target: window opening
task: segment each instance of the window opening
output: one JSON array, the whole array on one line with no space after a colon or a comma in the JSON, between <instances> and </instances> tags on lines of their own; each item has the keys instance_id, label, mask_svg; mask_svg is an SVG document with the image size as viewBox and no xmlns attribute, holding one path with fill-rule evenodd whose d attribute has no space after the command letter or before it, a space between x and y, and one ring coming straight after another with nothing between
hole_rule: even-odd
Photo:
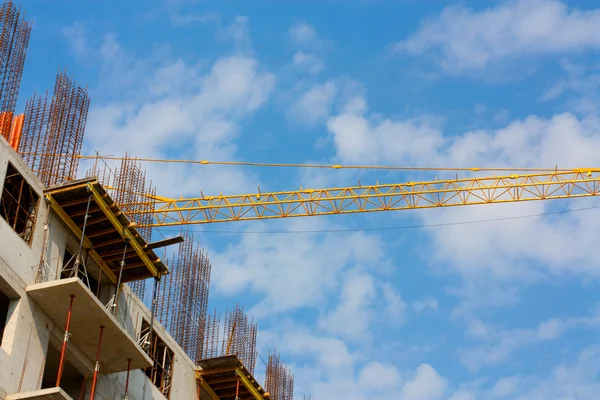
<instances>
[{"instance_id":1,"label":"window opening","mask_svg":"<svg viewBox=\"0 0 600 400\"><path fill-rule=\"evenodd\" d=\"M9 162L0 200L0 215L27 244L31 244L36 217L39 199L38 195L11 163Z\"/></svg>"},{"instance_id":2,"label":"window opening","mask_svg":"<svg viewBox=\"0 0 600 400\"><path fill-rule=\"evenodd\" d=\"M150 343L146 342L145 350L152 360L153 366L146 369L145 373L166 398L169 399L172 380L174 353L158 335L153 331L153 335L148 335L150 331L150 324L143 318L142 323L141 338L150 336Z\"/></svg>"},{"instance_id":3,"label":"window opening","mask_svg":"<svg viewBox=\"0 0 600 400\"><path fill-rule=\"evenodd\" d=\"M3 336L6 326L8 317L8 313L11 299L4 293L0 290L0 345L2 342Z\"/></svg>"},{"instance_id":4,"label":"window opening","mask_svg":"<svg viewBox=\"0 0 600 400\"><path fill-rule=\"evenodd\" d=\"M82 392L84 393L87 386L87 374L84 376L67 358L64 362L62 376L60 386L72 399L83 399ZM49 343L48 346L41 384L41 389L55 387L59 367L60 357L60 349L54 346L53 343Z\"/></svg>"}]
</instances>

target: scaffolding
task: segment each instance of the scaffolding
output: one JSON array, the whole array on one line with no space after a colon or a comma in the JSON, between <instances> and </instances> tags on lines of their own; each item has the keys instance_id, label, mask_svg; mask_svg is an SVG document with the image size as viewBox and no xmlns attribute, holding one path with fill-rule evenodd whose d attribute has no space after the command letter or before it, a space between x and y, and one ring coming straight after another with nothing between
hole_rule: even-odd
<instances>
[{"instance_id":1,"label":"scaffolding","mask_svg":"<svg viewBox=\"0 0 600 400\"><path fill-rule=\"evenodd\" d=\"M12 1L8 1L3 3L0 7L0 134L8 140L10 134L13 117L15 110L25 62L32 26L30 23L21 18L21 9L16 7Z\"/></svg>"},{"instance_id":2,"label":"scaffolding","mask_svg":"<svg viewBox=\"0 0 600 400\"><path fill-rule=\"evenodd\" d=\"M90 103L87 89L79 86L63 72L59 71L56 78L52 99L49 103L46 96L42 98L35 95L27 101L24 125L18 151L45 186L50 187L76 179L79 162L79 154L81 150Z\"/></svg>"},{"instance_id":3,"label":"scaffolding","mask_svg":"<svg viewBox=\"0 0 600 400\"><path fill-rule=\"evenodd\" d=\"M266 370L265 383L265 388L267 392L269 392L271 400L293 400L294 384L294 376L285 364L281 361L280 356L276 351L269 351L268 362Z\"/></svg>"},{"instance_id":4,"label":"scaffolding","mask_svg":"<svg viewBox=\"0 0 600 400\"><path fill-rule=\"evenodd\" d=\"M158 286L156 315L158 319L177 342L190 357L195 360L201 358L204 345L204 328L207 317L208 298L210 283L211 264L206 254L195 245L193 236L186 232L182 234L184 241L179 244L177 253L171 263L171 273L163 278Z\"/></svg>"}]
</instances>

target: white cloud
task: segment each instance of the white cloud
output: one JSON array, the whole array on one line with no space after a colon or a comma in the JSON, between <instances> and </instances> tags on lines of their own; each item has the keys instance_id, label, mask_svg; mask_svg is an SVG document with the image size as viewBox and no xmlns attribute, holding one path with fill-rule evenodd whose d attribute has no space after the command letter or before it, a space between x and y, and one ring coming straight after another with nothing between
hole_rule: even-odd
<instances>
[{"instance_id":1,"label":"white cloud","mask_svg":"<svg viewBox=\"0 0 600 400\"><path fill-rule=\"evenodd\" d=\"M440 400L443 398L447 385L447 380L439 375L435 369L430 364L421 364L417 369L412 380L405 383L402 388L401 393L402 400Z\"/></svg>"},{"instance_id":2,"label":"white cloud","mask_svg":"<svg viewBox=\"0 0 600 400\"><path fill-rule=\"evenodd\" d=\"M366 101L360 96L354 98L348 102L343 112L330 118L327 123L327 127L333 138L337 156L346 163L364 164L375 163L388 163L410 165L421 165L424 159L430 158L444 143L444 138L439 130L431 126L427 119L404 120L376 119L371 120L365 116L366 110Z\"/></svg>"},{"instance_id":3,"label":"white cloud","mask_svg":"<svg viewBox=\"0 0 600 400\"><path fill-rule=\"evenodd\" d=\"M88 48L85 23L77 22L69 26L63 27L62 32L68 43L71 49L78 58L82 58L88 55Z\"/></svg>"},{"instance_id":4,"label":"white cloud","mask_svg":"<svg viewBox=\"0 0 600 400\"><path fill-rule=\"evenodd\" d=\"M169 17L170 22L175 26L180 27L185 27L197 24L203 24L217 19L218 15L214 13L203 12L199 12L196 5L201 2L198 0L164 0L164 6ZM157 11L161 13L156 17L164 17L164 12L162 8Z\"/></svg>"},{"instance_id":5,"label":"white cloud","mask_svg":"<svg viewBox=\"0 0 600 400\"><path fill-rule=\"evenodd\" d=\"M600 111L598 89L600 86L600 65L596 63L577 63L564 59L561 62L561 66L564 71L565 77L553 82L542 95L541 99L546 102L553 101L557 101L565 99L565 107L583 115L595 115Z\"/></svg>"},{"instance_id":6,"label":"white cloud","mask_svg":"<svg viewBox=\"0 0 600 400\"><path fill-rule=\"evenodd\" d=\"M345 339L352 340L360 340L364 338L371 324L370 323L373 315L370 306L375 299L376 293L375 283L371 275L357 270L350 270L345 273L343 287L340 296L340 301L337 307L329 312L321 319L320 324L328 333L336 334Z\"/></svg>"},{"instance_id":7,"label":"white cloud","mask_svg":"<svg viewBox=\"0 0 600 400\"><path fill-rule=\"evenodd\" d=\"M426 308L430 308L432 310L437 311L438 309L438 302L435 298L431 297L428 297L424 299L413 303L413 308L417 314L419 314L425 310Z\"/></svg>"},{"instance_id":8,"label":"white cloud","mask_svg":"<svg viewBox=\"0 0 600 400\"><path fill-rule=\"evenodd\" d=\"M322 41L313 26L305 22L299 22L290 27L289 32L291 38L294 44L299 47L306 48L315 48L321 45Z\"/></svg>"},{"instance_id":9,"label":"white cloud","mask_svg":"<svg viewBox=\"0 0 600 400\"><path fill-rule=\"evenodd\" d=\"M218 17L214 14L209 13L205 14L195 14L185 13L173 10L169 10L169 17L172 24L176 26L188 26L196 24L204 24L211 21L214 21Z\"/></svg>"},{"instance_id":10,"label":"white cloud","mask_svg":"<svg viewBox=\"0 0 600 400\"><path fill-rule=\"evenodd\" d=\"M490 380L480 380L458 386L448 400L529 400L563 400L567 399L588 400L595 400L600 389L598 382L599 372L600 348L597 344L586 348L579 353L574 363L565 362L552 368L551 372L546 376L540 376L535 374L510 376L504 377L492 382L488 387L483 386Z\"/></svg>"},{"instance_id":11,"label":"white cloud","mask_svg":"<svg viewBox=\"0 0 600 400\"><path fill-rule=\"evenodd\" d=\"M319 321L319 326L326 332L340 337L348 341L365 343L370 337L372 327L377 324L384 324L397 327L406 321L406 305L397 290L387 282L383 283L377 281L373 275L364 271L355 268L344 272L343 277L343 282L337 305L322 316ZM383 313L380 311L382 304L385 308Z\"/></svg>"},{"instance_id":12,"label":"white cloud","mask_svg":"<svg viewBox=\"0 0 600 400\"><path fill-rule=\"evenodd\" d=\"M591 328L600 328L600 314L596 312L586 317L573 317L564 319L554 318L540 322L536 328L517 328L504 330L497 327L487 325L478 320L471 321L468 332L472 338L484 341L482 345L477 345L461 353L461 361L469 368L476 369L489 365L496 366L503 362L508 360L511 354L522 348L539 343L558 339L568 330Z\"/></svg>"},{"instance_id":13,"label":"white cloud","mask_svg":"<svg viewBox=\"0 0 600 400\"><path fill-rule=\"evenodd\" d=\"M359 380L359 385L368 390L377 390L375 391L394 389L401 381L401 376L396 366L383 364L378 362L369 362L364 366L360 372Z\"/></svg>"},{"instance_id":14,"label":"white cloud","mask_svg":"<svg viewBox=\"0 0 600 400\"><path fill-rule=\"evenodd\" d=\"M219 37L223 40L227 40L232 42L236 51L238 52L243 52L252 53L252 44L249 23L249 18L245 16L236 16L231 23L223 28L219 33Z\"/></svg>"},{"instance_id":15,"label":"white cloud","mask_svg":"<svg viewBox=\"0 0 600 400\"><path fill-rule=\"evenodd\" d=\"M397 44L395 49L413 55L432 54L439 62L442 69L451 73L462 73L484 69L504 60L517 57L526 58L542 55L579 52L599 48L600 39L596 33L600 18L600 10L595 9L584 11L569 7L566 3L555 0L510 0L477 12L462 5L448 6L436 17L424 21L417 32L407 39Z\"/></svg>"},{"instance_id":16,"label":"white cloud","mask_svg":"<svg viewBox=\"0 0 600 400\"><path fill-rule=\"evenodd\" d=\"M405 322L406 316L406 304L403 300L400 294L391 283L386 282L382 285L383 297L386 303L386 315L385 317L390 324L397 325Z\"/></svg>"},{"instance_id":17,"label":"white cloud","mask_svg":"<svg viewBox=\"0 0 600 400\"><path fill-rule=\"evenodd\" d=\"M337 85L332 81L328 81L322 84L316 84L300 95L292 104L289 111L289 117L301 125L308 126L313 126L317 123L325 120L330 115L335 97L337 93Z\"/></svg>"},{"instance_id":18,"label":"white cloud","mask_svg":"<svg viewBox=\"0 0 600 400\"><path fill-rule=\"evenodd\" d=\"M342 398L348 400L361 400L366 399L381 400L390 399L390 393L396 393L399 400L442 400L447 388L447 381L430 364L424 363L417 365L400 367L396 364L373 359L361 349L352 350L342 340L311 333L303 326L278 320L276 330L267 332L269 344L278 348L283 356L298 356L298 361L294 364L295 382L295 393L310 393L313 398Z\"/></svg>"},{"instance_id":19,"label":"white cloud","mask_svg":"<svg viewBox=\"0 0 600 400\"><path fill-rule=\"evenodd\" d=\"M593 242L597 237L595 228L600 222L600 216L590 211L544 217L528 218L481 224L455 224L463 222L542 214L568 204L551 201L444 208L414 213L425 225L451 224L424 231L433 241L420 245L431 268L439 274L458 273L460 284L449 289L463 301L453 312L453 316L465 316L479 308L503 306L516 304L521 286L547 279L559 279L563 277L600 278L600 263L595 255ZM364 96L358 96L328 120L327 126L336 154L334 162L344 164L375 164L446 167L548 167L571 168L599 165L600 158L594 150L600 146L600 121L593 117L579 118L568 112L545 118L531 116L511 122L499 129L444 133L437 121L429 117L392 119L369 111ZM456 176L437 171L434 175L424 173L410 175L402 179L411 181L442 179ZM573 201L567 205L575 208L594 205L592 199ZM475 175L461 172L460 177Z\"/></svg>"},{"instance_id":20,"label":"white cloud","mask_svg":"<svg viewBox=\"0 0 600 400\"><path fill-rule=\"evenodd\" d=\"M106 33L100 43L77 41L73 46L78 55L85 58L96 67L103 96L99 98L94 97L88 118L84 151L89 154L97 150L102 154L123 155L125 151L140 157L204 159L234 159L237 155L236 142L240 135L239 124L267 103L275 84L275 74L263 69L256 58L238 53L218 59L211 65L185 62L173 57L141 58L122 46L116 34ZM222 168L157 164L144 164L160 195L191 195L236 192L254 190L259 181L251 172ZM211 179L202 179L198 169L211 174ZM91 165L82 162L81 173Z\"/></svg>"},{"instance_id":21,"label":"white cloud","mask_svg":"<svg viewBox=\"0 0 600 400\"><path fill-rule=\"evenodd\" d=\"M331 235L307 234L269 236L267 241L264 235L245 234L238 243L229 247L223 252L211 251L211 261L220 267L213 269L213 284L216 291L226 295L233 295L250 291L259 296L258 304L252 309L253 315L262 316L309 306L313 307L324 306L331 295L336 294L343 276L342 272L363 265L373 265L379 262L384 264L382 243L378 236L356 232L351 234ZM282 230L318 230L323 228L324 221L320 219L288 220ZM352 302L351 296L343 294L341 299ZM256 228L261 225L255 222L252 228ZM344 305L339 312L343 314ZM349 304L350 309L356 305ZM345 249L342 253L338 249ZM353 281L347 283L352 285Z\"/></svg>"},{"instance_id":22,"label":"white cloud","mask_svg":"<svg viewBox=\"0 0 600 400\"><path fill-rule=\"evenodd\" d=\"M323 63L320 58L311 53L307 53L302 51L298 51L294 54L293 61L293 65L299 68L303 69L311 74L316 74L320 72L323 68Z\"/></svg>"}]
</instances>

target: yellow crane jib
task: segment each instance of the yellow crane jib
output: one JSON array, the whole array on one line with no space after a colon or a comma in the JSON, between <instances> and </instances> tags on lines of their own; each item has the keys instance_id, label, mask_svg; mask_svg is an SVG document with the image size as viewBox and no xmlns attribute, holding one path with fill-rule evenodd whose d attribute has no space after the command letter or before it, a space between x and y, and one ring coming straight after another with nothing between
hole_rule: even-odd
<instances>
[{"instance_id":1,"label":"yellow crane jib","mask_svg":"<svg viewBox=\"0 0 600 400\"><path fill-rule=\"evenodd\" d=\"M498 203L586 197L597 196L600 192L600 174L598 169L574 169L576 170L529 174L514 174L501 176L372 185L368 186L316 189L235 195L176 199L159 196L150 196L156 203L155 210L146 212L154 214L154 221L150 226L165 226L296 217L432 208Z\"/></svg>"}]
</instances>

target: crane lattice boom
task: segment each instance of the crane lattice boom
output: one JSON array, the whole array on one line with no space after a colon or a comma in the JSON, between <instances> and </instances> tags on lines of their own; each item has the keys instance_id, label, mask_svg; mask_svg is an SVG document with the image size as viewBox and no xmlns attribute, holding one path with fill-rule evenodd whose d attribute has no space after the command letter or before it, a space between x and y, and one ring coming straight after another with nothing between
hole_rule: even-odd
<instances>
[{"instance_id":1,"label":"crane lattice boom","mask_svg":"<svg viewBox=\"0 0 600 400\"><path fill-rule=\"evenodd\" d=\"M600 192L600 171L591 169L532 174L403 183L339 188L313 189L267 193L244 194L240 195L174 199L157 196L151 196L156 202L153 227L281 218L416 209L485 204L586 197L597 196Z\"/></svg>"}]
</instances>

